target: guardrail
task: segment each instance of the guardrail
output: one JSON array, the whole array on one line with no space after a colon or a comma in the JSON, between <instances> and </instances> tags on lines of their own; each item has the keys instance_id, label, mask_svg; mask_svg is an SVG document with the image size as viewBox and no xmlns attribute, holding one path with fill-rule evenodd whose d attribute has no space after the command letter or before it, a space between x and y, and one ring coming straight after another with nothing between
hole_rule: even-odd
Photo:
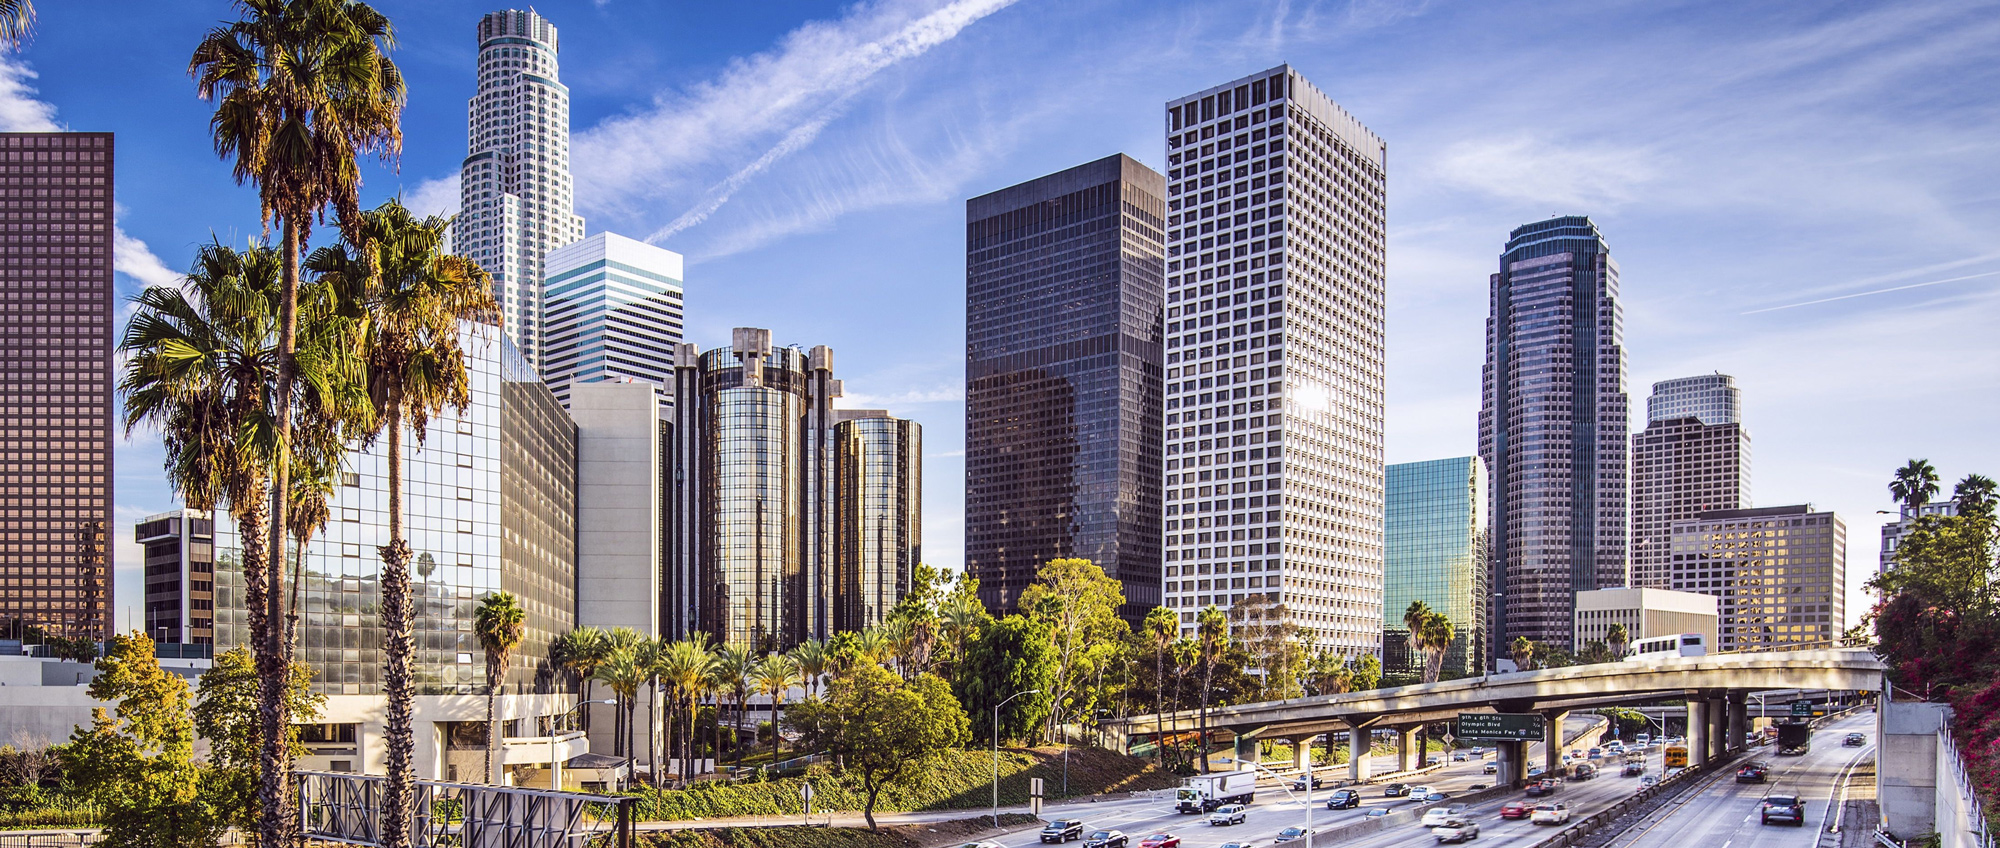
<instances>
[{"instance_id":1,"label":"guardrail","mask_svg":"<svg viewBox=\"0 0 2000 848\"><path fill-rule=\"evenodd\" d=\"M1950 783L1940 774L1936 792L1952 791L1959 795L1959 805L1963 807L1966 820L1963 824L1964 832L1953 835L1971 841L1955 843L1991 848L1995 845L1994 828L1986 821L1982 808L1982 800L1974 788L1975 784L1966 761L1955 740L1949 720L1942 720L1938 733L1941 758L1951 765ZM1935 825L1941 834L1946 830L1947 823L1939 820ZM1954 841L1946 840L1945 845L1954 845Z\"/></svg>"}]
</instances>

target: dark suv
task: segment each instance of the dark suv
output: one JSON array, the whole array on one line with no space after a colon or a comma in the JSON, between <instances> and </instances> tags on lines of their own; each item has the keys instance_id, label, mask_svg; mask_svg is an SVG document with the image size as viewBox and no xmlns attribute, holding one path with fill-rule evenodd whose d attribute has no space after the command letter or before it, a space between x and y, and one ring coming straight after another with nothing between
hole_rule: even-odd
<instances>
[{"instance_id":1,"label":"dark suv","mask_svg":"<svg viewBox=\"0 0 2000 848\"><path fill-rule=\"evenodd\" d=\"M1360 793L1352 789L1341 789L1334 792L1326 803L1326 808L1330 810L1357 808L1361 800Z\"/></svg>"},{"instance_id":2,"label":"dark suv","mask_svg":"<svg viewBox=\"0 0 2000 848\"><path fill-rule=\"evenodd\" d=\"M1802 827L1804 815L1803 802L1796 796L1787 796L1773 795L1763 799L1760 810L1761 824L1783 823Z\"/></svg>"},{"instance_id":3,"label":"dark suv","mask_svg":"<svg viewBox=\"0 0 2000 848\"><path fill-rule=\"evenodd\" d=\"M1082 838L1084 829L1083 822L1076 820L1050 820L1040 834L1040 843L1055 843L1059 844Z\"/></svg>"},{"instance_id":4,"label":"dark suv","mask_svg":"<svg viewBox=\"0 0 2000 848\"><path fill-rule=\"evenodd\" d=\"M1085 839L1083 848L1129 848L1129 840L1127 836L1118 830L1101 830L1092 833Z\"/></svg>"}]
</instances>

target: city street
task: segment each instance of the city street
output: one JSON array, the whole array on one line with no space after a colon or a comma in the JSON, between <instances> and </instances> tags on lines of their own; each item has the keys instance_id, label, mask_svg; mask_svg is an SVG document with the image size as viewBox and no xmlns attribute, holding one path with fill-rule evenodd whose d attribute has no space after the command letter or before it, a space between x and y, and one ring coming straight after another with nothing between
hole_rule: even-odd
<instances>
[{"instance_id":1,"label":"city street","mask_svg":"<svg viewBox=\"0 0 2000 848\"><path fill-rule=\"evenodd\" d=\"M1839 794L1838 782L1849 765L1874 753L1875 713L1867 712L1822 727L1815 732L1810 753L1796 757L1779 757L1769 748L1760 748L1754 758L1772 765L1769 781L1760 785L1735 783L1733 770L1712 780L1694 794L1666 806L1610 844L1615 848L1676 848L1696 845L1735 848L1809 848L1816 845L1828 812L1828 799ZM1806 805L1803 827L1760 824L1759 799L1774 794L1799 794ZM1865 732L1871 740L1860 748L1843 747L1840 739L1850 732Z\"/></svg>"}]
</instances>

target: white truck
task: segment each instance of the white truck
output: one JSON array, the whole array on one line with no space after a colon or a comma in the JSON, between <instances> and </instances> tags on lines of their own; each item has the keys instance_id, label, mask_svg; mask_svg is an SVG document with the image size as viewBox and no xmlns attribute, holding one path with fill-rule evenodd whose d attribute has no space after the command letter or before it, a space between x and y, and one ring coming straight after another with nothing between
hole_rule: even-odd
<instances>
[{"instance_id":1,"label":"white truck","mask_svg":"<svg viewBox=\"0 0 2000 848\"><path fill-rule=\"evenodd\" d=\"M1181 813L1206 814L1225 804L1248 804L1253 801L1256 776L1255 770L1240 770L1187 777L1177 792L1176 810Z\"/></svg>"}]
</instances>

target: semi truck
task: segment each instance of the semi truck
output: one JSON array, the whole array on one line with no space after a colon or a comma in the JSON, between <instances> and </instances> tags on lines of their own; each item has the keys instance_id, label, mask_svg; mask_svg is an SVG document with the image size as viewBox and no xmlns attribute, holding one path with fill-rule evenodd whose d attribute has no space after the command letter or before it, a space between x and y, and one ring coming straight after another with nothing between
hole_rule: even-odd
<instances>
[{"instance_id":1,"label":"semi truck","mask_svg":"<svg viewBox=\"0 0 2000 848\"><path fill-rule=\"evenodd\" d=\"M1777 746L1779 755L1804 755L1810 751L1811 726L1804 722L1778 724Z\"/></svg>"},{"instance_id":2,"label":"semi truck","mask_svg":"<svg viewBox=\"0 0 2000 848\"><path fill-rule=\"evenodd\" d=\"M1231 804L1248 804L1253 802L1256 772L1253 768L1235 771L1192 776L1184 779L1183 785L1177 792L1177 811L1184 814L1191 813L1206 814L1221 806Z\"/></svg>"}]
</instances>

